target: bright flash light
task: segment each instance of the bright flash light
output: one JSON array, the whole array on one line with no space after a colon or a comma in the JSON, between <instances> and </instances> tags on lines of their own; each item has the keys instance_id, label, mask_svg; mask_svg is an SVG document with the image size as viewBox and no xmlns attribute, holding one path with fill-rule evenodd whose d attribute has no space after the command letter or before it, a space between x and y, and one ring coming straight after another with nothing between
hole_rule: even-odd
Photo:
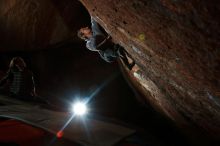
<instances>
[{"instance_id":1,"label":"bright flash light","mask_svg":"<svg viewBox=\"0 0 220 146\"><path fill-rule=\"evenodd\" d=\"M78 102L72 105L74 106L72 108L73 112L77 115L81 115L79 116L86 114L87 110L86 104L81 102Z\"/></svg>"}]
</instances>

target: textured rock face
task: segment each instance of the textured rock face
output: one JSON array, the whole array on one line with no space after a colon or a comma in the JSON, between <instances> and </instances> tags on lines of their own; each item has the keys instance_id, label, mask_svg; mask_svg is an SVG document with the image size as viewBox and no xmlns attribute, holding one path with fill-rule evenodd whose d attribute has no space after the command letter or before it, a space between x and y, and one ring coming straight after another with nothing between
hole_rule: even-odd
<instances>
[{"instance_id":1,"label":"textured rock face","mask_svg":"<svg viewBox=\"0 0 220 146\"><path fill-rule=\"evenodd\" d=\"M78 17L82 16L82 20L86 20L84 17L86 12L78 1L73 1L65 0L61 2L58 0L49 1L51 0L0 0L0 34L1 32L0 40L1 44L0 51L21 50L41 49L46 47L71 38L78 28L76 28L80 25L80 21L76 21Z\"/></svg>"},{"instance_id":2,"label":"textured rock face","mask_svg":"<svg viewBox=\"0 0 220 146\"><path fill-rule=\"evenodd\" d=\"M193 0L189 1L173 0L119 0L80 0L84 5L95 18L116 41L126 48L126 49L136 61L140 68L140 70L134 74L130 74L134 84L146 95L146 100L150 102L157 110L162 112L178 124L182 126L186 125L195 127L216 138L220 138L220 49L219 51L220 43L220 19L218 14L220 13L220 1L203 1Z\"/></svg>"}]
</instances>

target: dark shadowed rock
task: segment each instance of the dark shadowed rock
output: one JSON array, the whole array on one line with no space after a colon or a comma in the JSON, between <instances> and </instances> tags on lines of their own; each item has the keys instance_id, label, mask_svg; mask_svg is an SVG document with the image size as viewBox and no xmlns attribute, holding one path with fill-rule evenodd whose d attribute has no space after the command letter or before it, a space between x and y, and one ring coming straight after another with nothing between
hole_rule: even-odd
<instances>
[{"instance_id":1,"label":"dark shadowed rock","mask_svg":"<svg viewBox=\"0 0 220 146\"><path fill-rule=\"evenodd\" d=\"M50 45L53 45L60 42L73 39L77 42L80 40L76 38L76 31L80 25L87 21L86 17L85 17L87 13L82 6L79 1L73 1L65 0L61 2L57 0L49 1L51 0L0 0L0 34L1 32L0 40L1 44L0 51L17 51L21 50L28 51L35 49L41 49L45 48ZM78 17L82 17L82 21L78 21Z\"/></svg>"}]
</instances>

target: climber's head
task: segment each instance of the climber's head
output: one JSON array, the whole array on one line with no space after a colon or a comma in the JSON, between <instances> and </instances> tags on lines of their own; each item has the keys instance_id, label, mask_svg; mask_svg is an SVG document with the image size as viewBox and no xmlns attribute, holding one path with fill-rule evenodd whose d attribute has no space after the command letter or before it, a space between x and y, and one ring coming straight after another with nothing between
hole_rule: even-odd
<instances>
[{"instance_id":1,"label":"climber's head","mask_svg":"<svg viewBox=\"0 0 220 146\"><path fill-rule=\"evenodd\" d=\"M88 27L84 27L80 29L79 29L77 34L79 38L80 38L84 40L88 39L88 38L92 37L92 30Z\"/></svg>"}]
</instances>

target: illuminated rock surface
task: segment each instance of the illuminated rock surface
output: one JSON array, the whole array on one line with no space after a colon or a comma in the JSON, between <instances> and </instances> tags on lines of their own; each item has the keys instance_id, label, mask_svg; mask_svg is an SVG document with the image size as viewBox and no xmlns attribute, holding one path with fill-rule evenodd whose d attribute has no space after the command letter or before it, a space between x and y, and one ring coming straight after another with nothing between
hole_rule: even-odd
<instances>
[{"instance_id":1,"label":"illuminated rock surface","mask_svg":"<svg viewBox=\"0 0 220 146\"><path fill-rule=\"evenodd\" d=\"M134 75L130 74L130 78L135 84L146 96L146 100L150 102L157 110L163 113L171 119L178 125L187 129L190 125L199 129L208 135L219 139L220 133L220 56L219 43L220 31L219 29L220 19L218 15L220 11L219 6L219 1L200 1L194 0L190 1L172 0L165 0L149 1L141 0L137 1L131 0L92 0L80 0L88 10L96 19L117 42L124 46L136 61L140 68Z\"/></svg>"}]
</instances>

